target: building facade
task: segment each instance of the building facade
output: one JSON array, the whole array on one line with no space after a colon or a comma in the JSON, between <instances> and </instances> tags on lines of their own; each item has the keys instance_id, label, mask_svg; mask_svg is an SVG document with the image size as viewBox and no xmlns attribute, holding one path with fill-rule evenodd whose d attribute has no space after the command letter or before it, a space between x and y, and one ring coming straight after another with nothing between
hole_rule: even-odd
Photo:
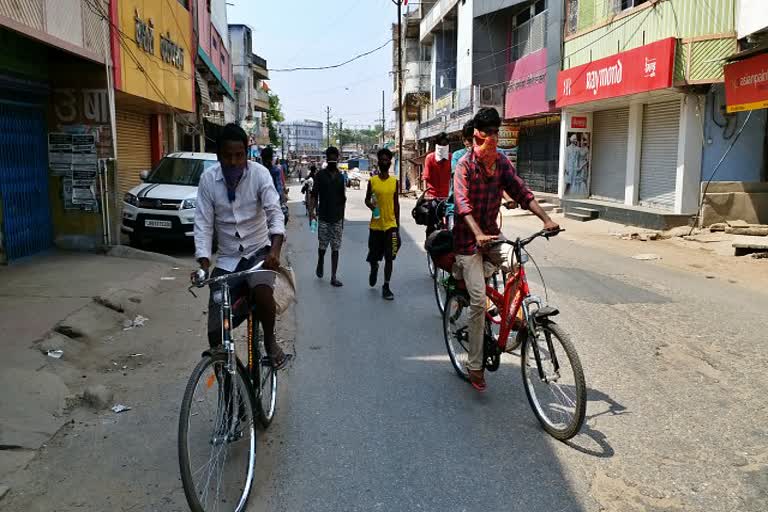
<instances>
[{"instance_id":1,"label":"building facade","mask_svg":"<svg viewBox=\"0 0 768 512\"><path fill-rule=\"evenodd\" d=\"M0 139L0 263L13 262L57 245L68 248L94 248L103 244L110 231L104 208L106 204L99 163L113 157L113 132L110 121L110 89L104 65L110 61L109 29L107 22L110 5L105 1L20 0L15 2L0 2L0 123L3 135Z\"/></svg>"},{"instance_id":2,"label":"building facade","mask_svg":"<svg viewBox=\"0 0 768 512\"><path fill-rule=\"evenodd\" d=\"M253 36L251 28L245 25L229 25L229 31L233 65L233 70L237 108L236 120L248 132L252 145L263 146L269 143L266 114L269 109L269 100L268 95L264 88L265 81L269 79L268 69L266 60L252 52L253 44Z\"/></svg>"},{"instance_id":3,"label":"building facade","mask_svg":"<svg viewBox=\"0 0 768 512\"><path fill-rule=\"evenodd\" d=\"M309 120L300 120L280 123L279 128L282 144L286 157L295 158L321 158L325 149L324 124L321 121Z\"/></svg>"},{"instance_id":4,"label":"building facade","mask_svg":"<svg viewBox=\"0 0 768 512\"><path fill-rule=\"evenodd\" d=\"M594 0L569 0L566 5L563 70L558 79L557 105L562 108L560 176L559 194L566 202L566 206L585 207L584 199L598 201L593 205L603 216L658 227L688 223L699 208L703 147L702 117L706 109L706 93L723 80L723 60L736 51L734 0L711 0L706 10L692 0L605 2Z\"/></svg>"}]
</instances>

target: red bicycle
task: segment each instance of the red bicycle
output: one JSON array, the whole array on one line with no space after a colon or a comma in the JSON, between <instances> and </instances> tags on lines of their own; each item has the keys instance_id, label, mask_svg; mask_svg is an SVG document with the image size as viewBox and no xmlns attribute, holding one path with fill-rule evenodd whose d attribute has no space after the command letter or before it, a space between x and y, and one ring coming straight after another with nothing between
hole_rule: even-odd
<instances>
[{"instance_id":1,"label":"red bicycle","mask_svg":"<svg viewBox=\"0 0 768 512\"><path fill-rule=\"evenodd\" d=\"M527 238L513 241L501 240L494 244L509 244L512 249L508 254L506 267L512 270L505 276L503 290L499 290L493 283L487 285L486 292L491 307L487 308L483 349L483 367L491 373L499 369L504 355L520 346L522 377L528 400L544 430L557 439L566 440L577 434L583 425L586 411L586 385L580 360L572 342L566 332L551 319L560 313L556 308L542 304L541 298L531 295L525 270L529 257L525 247L538 237L550 238L560 231L541 231ZM446 346L452 365L459 376L467 381L469 297L461 281L454 280L449 288L443 316L443 327ZM507 345L512 331L517 331L513 347Z\"/></svg>"}]
</instances>

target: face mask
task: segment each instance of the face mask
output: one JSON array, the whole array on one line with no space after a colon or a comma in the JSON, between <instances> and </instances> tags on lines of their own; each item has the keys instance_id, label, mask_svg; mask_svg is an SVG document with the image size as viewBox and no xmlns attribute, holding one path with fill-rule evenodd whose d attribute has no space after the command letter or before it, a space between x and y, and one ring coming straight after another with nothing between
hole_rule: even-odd
<instances>
[{"instance_id":1,"label":"face mask","mask_svg":"<svg viewBox=\"0 0 768 512\"><path fill-rule=\"evenodd\" d=\"M497 149L498 137L496 136L483 137L477 129L474 131L474 143L473 150L477 156L478 159L483 163L487 170L495 163L497 156Z\"/></svg>"},{"instance_id":2,"label":"face mask","mask_svg":"<svg viewBox=\"0 0 768 512\"><path fill-rule=\"evenodd\" d=\"M436 145L435 150L435 156L438 161L445 160L449 158L449 145Z\"/></svg>"}]
</instances>

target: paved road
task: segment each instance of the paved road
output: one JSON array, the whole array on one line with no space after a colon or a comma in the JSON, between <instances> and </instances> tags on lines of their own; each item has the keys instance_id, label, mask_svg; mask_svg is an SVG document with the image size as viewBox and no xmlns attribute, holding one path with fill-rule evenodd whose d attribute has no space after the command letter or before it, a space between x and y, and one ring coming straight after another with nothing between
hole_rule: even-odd
<instances>
[{"instance_id":1,"label":"paved road","mask_svg":"<svg viewBox=\"0 0 768 512\"><path fill-rule=\"evenodd\" d=\"M767 506L765 464L768 452L763 411L754 406L766 389L764 367L766 296L750 294L728 284L583 247L565 239L538 243L531 248L547 280L551 300L564 310L560 322L573 334L585 367L589 388L588 427L569 445L553 441L539 427L525 399L517 361L509 359L500 371L489 376L489 391L481 396L456 377L448 362L422 250L423 232L407 219L392 286L398 298L392 303L382 302L379 289L368 289L364 259L367 233L362 197L351 195L340 276L346 287L336 290L313 276L316 245L306 228L291 232L292 259L301 285L296 342L298 358L280 404L280 418L268 435L280 441L267 449L272 469L253 510L445 510L618 511L639 510L764 510ZM538 225L531 219L516 219L508 234L533 232Z\"/></svg>"},{"instance_id":2,"label":"paved road","mask_svg":"<svg viewBox=\"0 0 768 512\"><path fill-rule=\"evenodd\" d=\"M557 443L541 430L526 401L516 360L510 359L489 380L489 391L481 396L455 376L446 355L422 248L423 230L405 219L403 249L398 258L392 287L398 298L389 304L367 285L366 249L367 227L361 192L350 194L340 277L346 285L340 290L314 278L316 243L297 204L289 237L289 252L299 283L295 333L297 360L283 378L277 419L260 441L259 468L250 511L424 511L659 511L756 512L768 509L768 441L765 406L768 295L746 292L739 286L582 246L565 236L530 247L549 284L550 300L563 310L559 322L571 332L584 364L590 396L586 429L569 444ZM134 410L120 415L74 410L75 422L61 432L12 484L12 495L1 503L6 510L42 511L107 510L186 510L177 471L176 423L183 387L202 345L204 299L192 300L180 287L148 301L150 321L145 329L123 332L114 341L125 352L124 365L130 353L143 352L147 358L142 367L101 375ZM508 234L530 232L537 228L533 219L517 218Z\"/></svg>"}]
</instances>

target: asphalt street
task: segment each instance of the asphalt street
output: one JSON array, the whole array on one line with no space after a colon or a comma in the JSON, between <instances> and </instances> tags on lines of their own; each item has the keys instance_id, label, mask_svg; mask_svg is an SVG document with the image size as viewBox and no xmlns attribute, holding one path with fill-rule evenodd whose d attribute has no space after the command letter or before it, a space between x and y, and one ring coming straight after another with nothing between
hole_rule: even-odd
<instances>
[{"instance_id":1,"label":"asphalt street","mask_svg":"<svg viewBox=\"0 0 768 512\"><path fill-rule=\"evenodd\" d=\"M537 241L529 247L545 278L549 300L563 311L557 321L571 334L585 370L589 399L585 429L568 444L553 440L539 426L525 397L517 358L506 357L500 370L488 376L489 391L481 395L456 377L448 360L423 249L424 232L410 220L411 201L403 201L403 247L396 262L392 287L397 300L387 303L367 282L367 219L362 192L350 191L338 289L315 277L316 245L301 204L293 203L287 251L298 281L298 304L282 322L281 337L294 343L297 356L291 368L283 373L276 420L259 439L258 470L249 511L569 511L659 511L756 512L768 509L768 441L765 406L768 295L746 291L738 285L585 246L565 234L550 241ZM144 365L108 374L113 363L105 360L103 378L132 410L119 415L73 409L72 420L11 484L12 491L0 506L8 511L141 510L187 510L179 479L176 438L179 405L186 380L204 345L205 298L193 299L181 285L187 269L178 270L179 286L145 302L150 320L145 328L120 333L113 342L126 354L115 365L130 364L129 354L143 352ZM539 227L534 218L505 219L507 235L532 233ZM535 293L546 295L532 265L529 271Z\"/></svg>"}]
</instances>

